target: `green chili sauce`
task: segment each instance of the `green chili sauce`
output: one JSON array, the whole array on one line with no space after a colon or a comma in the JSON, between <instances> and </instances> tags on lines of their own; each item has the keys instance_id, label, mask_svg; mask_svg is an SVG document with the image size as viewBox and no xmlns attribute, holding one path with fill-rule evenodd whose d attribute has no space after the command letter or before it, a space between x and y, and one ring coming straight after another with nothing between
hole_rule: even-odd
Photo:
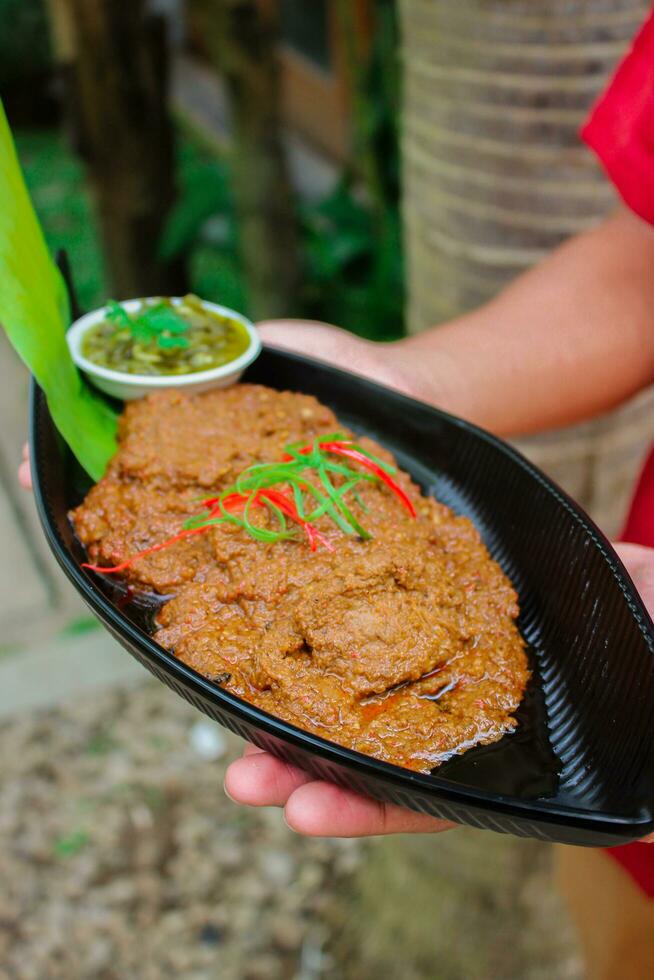
<instances>
[{"instance_id":1,"label":"green chili sauce","mask_svg":"<svg viewBox=\"0 0 654 980\"><path fill-rule=\"evenodd\" d=\"M118 304L112 304L106 319L89 329L84 335L81 347L83 355L90 361L105 368L136 375L181 375L209 370L225 365L241 356L250 345L249 333L241 322L206 308L197 297L188 295L179 303L173 303L169 298L156 298L144 301L137 310L128 313Z\"/></svg>"}]
</instances>

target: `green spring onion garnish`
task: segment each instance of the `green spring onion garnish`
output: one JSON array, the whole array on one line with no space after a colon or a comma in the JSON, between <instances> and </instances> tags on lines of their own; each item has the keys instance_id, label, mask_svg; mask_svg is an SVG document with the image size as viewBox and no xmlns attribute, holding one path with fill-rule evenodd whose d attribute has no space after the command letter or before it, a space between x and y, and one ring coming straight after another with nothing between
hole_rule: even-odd
<instances>
[{"instance_id":1,"label":"green spring onion garnish","mask_svg":"<svg viewBox=\"0 0 654 980\"><path fill-rule=\"evenodd\" d=\"M303 531L313 552L320 545L333 552L333 546L326 536L315 527L315 521L326 514L344 534L355 535L364 540L370 539L371 535L361 524L346 499L350 494L360 510L366 511L356 489L364 482L383 482L392 490L412 517L416 516L414 505L406 493L393 478L396 469L341 434L335 433L317 438L311 445L291 445L287 447L282 462L251 465L238 476L234 484L218 496L202 499L205 510L186 521L178 534L132 556L117 566L107 567L84 564L85 568L105 574L123 571L135 561L187 537L202 533L215 525L230 523L240 527L256 540L268 543L295 538L298 526ZM273 520L274 529L253 524L250 517L254 507L265 507ZM307 470L317 473L320 483L319 488L306 478ZM355 461L364 471L356 470L332 457ZM334 484L333 476L341 480Z\"/></svg>"}]
</instances>

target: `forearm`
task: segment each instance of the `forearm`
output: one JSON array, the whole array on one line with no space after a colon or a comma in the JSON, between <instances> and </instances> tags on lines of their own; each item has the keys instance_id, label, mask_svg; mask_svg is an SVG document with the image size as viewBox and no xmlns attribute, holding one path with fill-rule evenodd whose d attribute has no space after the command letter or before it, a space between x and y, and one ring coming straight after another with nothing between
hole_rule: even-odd
<instances>
[{"instance_id":1,"label":"forearm","mask_svg":"<svg viewBox=\"0 0 654 980\"><path fill-rule=\"evenodd\" d=\"M654 380L654 230L626 211L619 211L595 230L566 242L545 261L521 277L494 300L470 314L392 346L398 386L501 434L517 434L574 422L608 410Z\"/></svg>"},{"instance_id":2,"label":"forearm","mask_svg":"<svg viewBox=\"0 0 654 980\"><path fill-rule=\"evenodd\" d=\"M608 410L654 380L654 230L625 210L620 210L596 229L568 241L541 264L520 277L498 297L476 311L411 338L388 344L373 344L331 326L294 321L277 321L262 325L264 339L273 345L298 350L367 376L436 405L503 435L518 434L571 423Z\"/></svg>"}]
</instances>

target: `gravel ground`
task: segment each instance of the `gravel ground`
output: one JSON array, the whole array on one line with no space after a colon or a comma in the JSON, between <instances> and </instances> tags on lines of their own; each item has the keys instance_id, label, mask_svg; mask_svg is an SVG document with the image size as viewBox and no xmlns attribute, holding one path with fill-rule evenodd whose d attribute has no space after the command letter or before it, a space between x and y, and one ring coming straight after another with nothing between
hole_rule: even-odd
<instances>
[{"instance_id":1,"label":"gravel ground","mask_svg":"<svg viewBox=\"0 0 654 980\"><path fill-rule=\"evenodd\" d=\"M226 763L240 751L240 744L160 685L150 681L127 692L105 693L79 705L21 718L1 726L0 805L0 978L7 980L159 980L170 976L187 980L316 980L335 977L341 972L330 956L333 912L339 890L355 872L364 850L356 842L305 840L289 832L277 810L253 811L238 808L223 795L222 778Z\"/></svg>"}]
</instances>

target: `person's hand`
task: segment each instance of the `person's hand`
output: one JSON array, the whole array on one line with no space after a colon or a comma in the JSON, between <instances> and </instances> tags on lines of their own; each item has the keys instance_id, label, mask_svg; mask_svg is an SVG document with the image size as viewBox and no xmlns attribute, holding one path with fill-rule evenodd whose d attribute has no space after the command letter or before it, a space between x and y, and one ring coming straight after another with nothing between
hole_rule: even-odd
<instances>
[{"instance_id":1,"label":"person's hand","mask_svg":"<svg viewBox=\"0 0 654 980\"><path fill-rule=\"evenodd\" d=\"M654 618L654 548L628 543L615 544L616 550L630 575L639 594L650 615ZM642 841L648 843L654 843L654 833Z\"/></svg>"},{"instance_id":2,"label":"person's hand","mask_svg":"<svg viewBox=\"0 0 654 980\"><path fill-rule=\"evenodd\" d=\"M32 488L32 484L29 454L29 446L26 442L23 447L22 452L22 458L18 470L18 479L21 486L26 490L30 491Z\"/></svg>"},{"instance_id":3,"label":"person's hand","mask_svg":"<svg viewBox=\"0 0 654 980\"><path fill-rule=\"evenodd\" d=\"M638 592L650 615L654 618L654 548L628 543L615 543L614 547L630 575Z\"/></svg>"},{"instance_id":4,"label":"person's hand","mask_svg":"<svg viewBox=\"0 0 654 980\"><path fill-rule=\"evenodd\" d=\"M262 340L271 346L307 355L410 394L413 386L402 342L384 343L368 341L340 328L316 321L288 320L274 320L256 324Z\"/></svg>"},{"instance_id":5,"label":"person's hand","mask_svg":"<svg viewBox=\"0 0 654 980\"><path fill-rule=\"evenodd\" d=\"M307 836L338 837L361 837L402 833L437 833L451 828L456 825L426 815L413 812L394 805L377 802L327 782L317 780L300 769L286 763L251 745L247 745L242 758L234 762L228 767L225 778L225 792L236 803L258 807L268 806L283 808L285 821L292 830Z\"/></svg>"}]
</instances>

